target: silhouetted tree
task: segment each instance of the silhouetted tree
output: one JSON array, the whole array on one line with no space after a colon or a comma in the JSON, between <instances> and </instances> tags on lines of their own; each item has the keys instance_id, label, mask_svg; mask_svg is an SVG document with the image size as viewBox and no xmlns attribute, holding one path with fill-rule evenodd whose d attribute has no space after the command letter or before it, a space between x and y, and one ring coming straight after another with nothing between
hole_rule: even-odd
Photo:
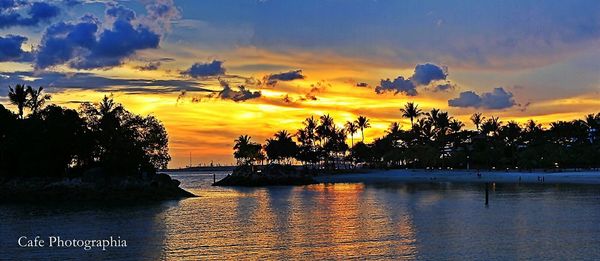
<instances>
[{"instance_id":1,"label":"silhouetted tree","mask_svg":"<svg viewBox=\"0 0 600 261\"><path fill-rule=\"evenodd\" d=\"M370 128L371 126L369 120L365 117L360 115L356 121L356 123L358 127L361 131L362 141L364 144L364 129Z\"/></svg>"},{"instance_id":2,"label":"silhouetted tree","mask_svg":"<svg viewBox=\"0 0 600 261\"><path fill-rule=\"evenodd\" d=\"M8 96L10 101L13 105L17 106L18 112L17 116L21 119L23 119L24 113L24 109L27 105L29 98L28 99L29 94L26 89L27 88L23 85L17 84L13 90L13 88L9 86L9 91Z\"/></svg>"},{"instance_id":3,"label":"silhouetted tree","mask_svg":"<svg viewBox=\"0 0 600 261\"><path fill-rule=\"evenodd\" d=\"M336 127L333 118L327 114L320 116L318 121L313 117L307 118L303 123L304 127L298 130L295 136L300 144L295 148L290 135L283 131L278 132L274 138L268 140L265 148L270 160L275 161L293 157L302 162L313 164L323 162L323 168L339 167L349 159L353 165L361 164L365 167L384 168L410 166L417 168L464 168L468 165L474 168L502 169L507 168L531 169L536 168L600 168L600 140L598 128L600 124L600 113L586 115L584 120L562 121L553 122L547 130L532 120L522 125L512 120L505 124L497 117L486 118L477 112L471 117L477 130L465 130L462 122L448 115L448 113L434 108L423 117L417 118L410 131L403 131L397 122L391 123L384 136L374 139L372 143L367 144L361 141L350 147L346 144L346 135L363 126L369 126L367 119L363 117L355 122L347 122L344 129ZM283 140L291 145L284 150L280 144ZM406 107L419 108L415 104Z\"/></svg>"},{"instance_id":4,"label":"silhouetted tree","mask_svg":"<svg viewBox=\"0 0 600 261\"><path fill-rule=\"evenodd\" d=\"M356 122L351 121L347 121L345 124L345 129L347 133L351 136L351 146L353 147L354 145L353 136L358 130L358 126Z\"/></svg>"},{"instance_id":5,"label":"silhouetted tree","mask_svg":"<svg viewBox=\"0 0 600 261\"><path fill-rule=\"evenodd\" d=\"M418 118L419 116L423 115L423 113L418 107L418 105L416 105L412 102L408 102L404 107L400 109L401 114L402 112L402 117L407 118L409 118L411 122L411 127L414 126L414 119Z\"/></svg>"},{"instance_id":6,"label":"silhouetted tree","mask_svg":"<svg viewBox=\"0 0 600 261\"><path fill-rule=\"evenodd\" d=\"M264 159L264 154L262 153L262 149L261 145L257 143L251 142L251 137L247 135L242 135L235 140L234 149L234 155L239 165L253 165L255 161L260 161Z\"/></svg>"},{"instance_id":7,"label":"silhouetted tree","mask_svg":"<svg viewBox=\"0 0 600 261\"><path fill-rule=\"evenodd\" d=\"M392 123L383 137L374 139L369 145L361 141L349 148L344 142L345 134L354 132L355 126L360 128L359 119L353 123L347 122L344 129L338 129L329 115L322 115L318 123L312 116L304 122L304 128L299 130L296 135L300 144L296 159L305 162L315 162L322 160L327 167L333 161L337 162L341 159L350 160L354 164L360 163L364 166L382 168L408 166L420 168L465 168L468 162L471 167L492 169L517 168L523 169L568 167L573 168L596 168L600 166L600 113L586 115L583 120L559 121L550 124L550 128L546 130L532 119L523 125L511 120L504 125L497 116L487 118L476 112L471 117L476 130L465 130L462 122L452 117L446 112L434 108L427 113L421 112L416 104L408 103L403 111L411 112L402 117L410 118L409 114L413 116L411 131L403 131L398 123ZM365 117L362 122L368 122Z\"/></svg>"},{"instance_id":8,"label":"silhouetted tree","mask_svg":"<svg viewBox=\"0 0 600 261\"><path fill-rule=\"evenodd\" d=\"M485 117L483 117L481 113L474 113L470 118L470 119L476 127L476 130L479 131L481 130L480 127L482 123L485 119Z\"/></svg>"},{"instance_id":9,"label":"silhouetted tree","mask_svg":"<svg viewBox=\"0 0 600 261\"><path fill-rule=\"evenodd\" d=\"M60 177L82 175L85 171L95 168L103 169L102 173L115 176L140 176L144 173L153 174L160 168L165 168L170 158L168 151L168 136L162 124L153 116L144 117L130 113L110 98L106 97L98 104L87 103L82 105L80 112L55 105L50 105L44 108L45 102L51 98L42 93L43 87L36 90L20 86L12 90L12 102L16 104L18 109L17 117L0 105L0 175L23 176ZM22 113L24 107L29 107L32 112L31 116L25 118Z\"/></svg>"},{"instance_id":10,"label":"silhouetted tree","mask_svg":"<svg viewBox=\"0 0 600 261\"><path fill-rule=\"evenodd\" d=\"M279 163L283 162L290 163L288 160L295 157L297 154L298 148L297 144L293 141L292 137L286 130L281 130L274 135L274 138L267 139L265 147L265 151L268 159L271 161L275 161Z\"/></svg>"},{"instance_id":11,"label":"silhouetted tree","mask_svg":"<svg viewBox=\"0 0 600 261\"><path fill-rule=\"evenodd\" d=\"M296 135L297 139L300 144L298 154L296 157L296 159L302 162L310 164L314 166L319 160L321 151L317 145L317 135L316 131L318 123L312 115L303 122L304 128L298 130Z\"/></svg>"},{"instance_id":12,"label":"silhouetted tree","mask_svg":"<svg viewBox=\"0 0 600 261\"><path fill-rule=\"evenodd\" d=\"M51 96L48 94L43 94L43 87L39 87L38 90L33 89L32 87L28 86L26 90L30 97L26 104L30 109L32 114L35 115L39 112L40 108L41 110L45 104L45 102L51 99Z\"/></svg>"}]
</instances>

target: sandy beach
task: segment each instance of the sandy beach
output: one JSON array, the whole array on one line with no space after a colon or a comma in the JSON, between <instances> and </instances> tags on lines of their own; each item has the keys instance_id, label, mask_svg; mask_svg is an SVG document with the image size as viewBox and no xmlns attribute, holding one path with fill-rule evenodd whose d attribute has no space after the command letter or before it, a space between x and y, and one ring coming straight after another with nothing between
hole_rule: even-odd
<instances>
[{"instance_id":1,"label":"sandy beach","mask_svg":"<svg viewBox=\"0 0 600 261\"><path fill-rule=\"evenodd\" d=\"M321 183L376 183L399 182L417 183L430 182L481 183L489 182L502 183L517 183L540 184L600 184L600 171L542 172L522 172L482 171L478 172L473 170L469 171L431 170L383 170L379 171L373 171L366 173L354 174L342 174L323 176L314 178Z\"/></svg>"}]
</instances>

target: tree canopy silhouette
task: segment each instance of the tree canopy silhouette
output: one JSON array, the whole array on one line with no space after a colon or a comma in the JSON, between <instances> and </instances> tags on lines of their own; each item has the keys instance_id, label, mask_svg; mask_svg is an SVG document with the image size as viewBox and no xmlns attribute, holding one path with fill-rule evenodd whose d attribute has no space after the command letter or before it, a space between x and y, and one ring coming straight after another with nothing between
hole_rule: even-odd
<instances>
[{"instance_id":1,"label":"tree canopy silhouette","mask_svg":"<svg viewBox=\"0 0 600 261\"><path fill-rule=\"evenodd\" d=\"M51 96L43 93L43 88L35 89L21 85L9 89L10 102L17 107L16 115L0 104L0 176L31 176L62 177L82 175L85 171L95 168L101 169L107 176L140 176L144 173L153 175L157 169L165 168L170 160L168 149L168 137L165 129L161 122L153 116L144 117L129 112L111 98L105 96L99 104L83 103L78 111L51 104L45 107L46 101L50 100ZM30 114L24 115L25 108L29 108Z\"/></svg>"},{"instance_id":2,"label":"tree canopy silhouette","mask_svg":"<svg viewBox=\"0 0 600 261\"><path fill-rule=\"evenodd\" d=\"M400 117L411 119L411 129L403 130L398 122L393 122L382 137L377 138L367 145L364 140L364 129L370 127L369 120L363 116L354 121L347 121L342 129L336 126L332 117L327 114L321 116L317 119L313 116L306 118L301 129L292 138L286 131L280 131L272 138L267 140L264 149L270 162L292 164L291 157L306 167L326 169L354 167L361 164L366 167L381 168L408 167L415 168L460 168L507 169L600 168L600 113L586 115L583 120L559 121L550 124L549 128L545 129L533 120L520 124L512 120L505 124L497 117L491 116L486 118L480 113L473 114L470 119L475 126L474 130L464 129L464 123L445 112L434 108L425 114L416 104L408 102L401 110ZM252 155L261 155L261 145L252 142ZM355 144L352 136L360 129L363 139ZM351 146L346 143L349 137ZM249 141L249 136L240 136L245 138ZM241 153L238 148L236 155Z\"/></svg>"}]
</instances>

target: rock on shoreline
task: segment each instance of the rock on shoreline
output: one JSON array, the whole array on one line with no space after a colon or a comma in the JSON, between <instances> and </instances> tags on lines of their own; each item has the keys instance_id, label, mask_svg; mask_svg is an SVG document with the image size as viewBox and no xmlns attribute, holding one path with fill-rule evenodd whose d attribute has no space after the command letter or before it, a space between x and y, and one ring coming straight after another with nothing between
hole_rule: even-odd
<instances>
[{"instance_id":1,"label":"rock on shoreline","mask_svg":"<svg viewBox=\"0 0 600 261\"><path fill-rule=\"evenodd\" d=\"M195 195L179 187L180 182L171 178L166 174L156 174L150 179L142 179L122 177L105 178L94 180L88 180L80 178L66 179L34 178L16 178L0 181L0 202L36 202L59 201L119 201L126 202L149 201L176 199L195 197Z\"/></svg>"},{"instance_id":2,"label":"rock on shoreline","mask_svg":"<svg viewBox=\"0 0 600 261\"><path fill-rule=\"evenodd\" d=\"M307 176L261 176L257 175L245 176L229 175L224 178L214 183L213 186L245 186L250 187L267 186L290 185L305 185L314 184L318 183L311 177Z\"/></svg>"},{"instance_id":3,"label":"rock on shoreline","mask_svg":"<svg viewBox=\"0 0 600 261\"><path fill-rule=\"evenodd\" d=\"M229 175L213 184L213 186L242 186L249 187L268 186L291 185L306 185L318 183L314 179L312 173L305 173L291 166L273 165L258 168L251 166L245 166L236 168L231 175Z\"/></svg>"}]
</instances>

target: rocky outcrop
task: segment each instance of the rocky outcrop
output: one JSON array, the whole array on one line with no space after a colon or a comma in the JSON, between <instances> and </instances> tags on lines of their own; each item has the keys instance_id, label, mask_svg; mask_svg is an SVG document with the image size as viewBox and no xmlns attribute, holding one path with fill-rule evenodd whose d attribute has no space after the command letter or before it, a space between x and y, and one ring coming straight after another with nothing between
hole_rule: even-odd
<instances>
[{"instance_id":1,"label":"rocky outcrop","mask_svg":"<svg viewBox=\"0 0 600 261\"><path fill-rule=\"evenodd\" d=\"M289 185L304 185L315 184L316 182L311 174L299 170L291 166L273 165L261 167L260 168L252 166L242 166L237 168L229 175L213 184L213 186L245 186L249 187L266 186Z\"/></svg>"},{"instance_id":2,"label":"rocky outcrop","mask_svg":"<svg viewBox=\"0 0 600 261\"><path fill-rule=\"evenodd\" d=\"M157 174L147 179L127 177L108 177L97 171L94 175L85 175L80 178L62 179L38 178L18 178L8 179L0 181L0 202L34 202L57 201L114 201L131 202L176 199L191 197L196 197L193 194L180 188L180 181L172 179L168 174Z\"/></svg>"}]
</instances>

